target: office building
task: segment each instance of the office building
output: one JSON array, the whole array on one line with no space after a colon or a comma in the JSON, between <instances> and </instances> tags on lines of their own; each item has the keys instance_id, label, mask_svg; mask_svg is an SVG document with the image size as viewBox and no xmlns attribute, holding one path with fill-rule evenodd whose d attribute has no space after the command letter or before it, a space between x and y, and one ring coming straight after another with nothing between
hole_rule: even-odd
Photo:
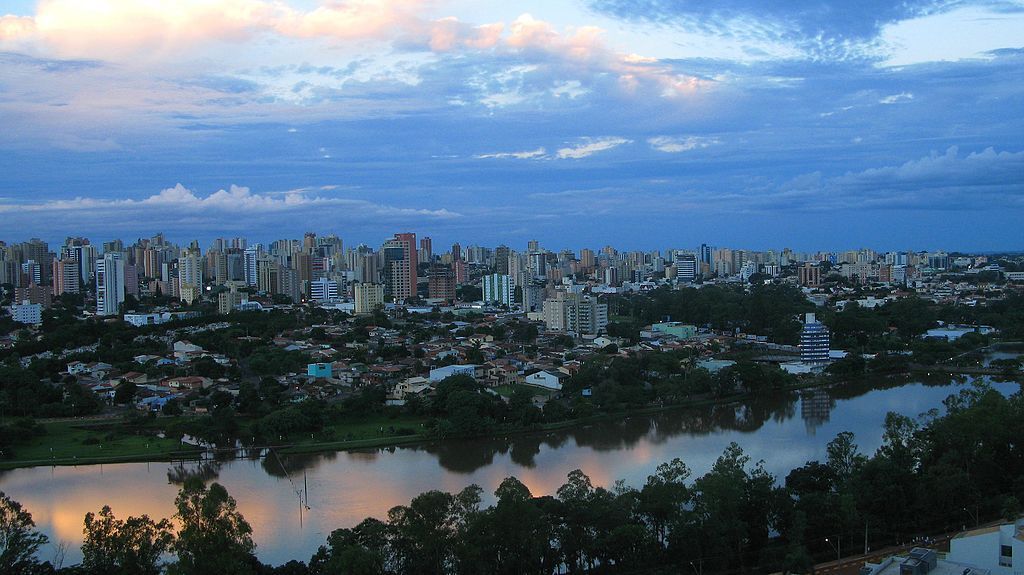
<instances>
[{"instance_id":1,"label":"office building","mask_svg":"<svg viewBox=\"0 0 1024 575\"><path fill-rule=\"evenodd\" d=\"M339 286L337 281L326 279L328 278L320 278L310 283L310 295L311 299L321 303L325 303L339 300Z\"/></svg>"},{"instance_id":2,"label":"office building","mask_svg":"<svg viewBox=\"0 0 1024 575\"><path fill-rule=\"evenodd\" d=\"M827 327L817 321L814 313L806 313L805 322L801 332L799 346L802 363L819 364L829 362L830 338L830 333Z\"/></svg>"},{"instance_id":3,"label":"office building","mask_svg":"<svg viewBox=\"0 0 1024 575\"><path fill-rule=\"evenodd\" d=\"M674 262L676 270L676 280L681 283L687 282L694 282L698 276L698 264L697 257L694 253L680 252L676 252Z\"/></svg>"}]
</instances>

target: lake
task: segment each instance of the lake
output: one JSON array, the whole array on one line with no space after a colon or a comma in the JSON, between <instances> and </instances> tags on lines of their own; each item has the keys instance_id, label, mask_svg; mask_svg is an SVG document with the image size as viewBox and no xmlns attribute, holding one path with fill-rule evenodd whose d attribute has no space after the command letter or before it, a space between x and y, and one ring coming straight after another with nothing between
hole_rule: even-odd
<instances>
[{"instance_id":1,"label":"lake","mask_svg":"<svg viewBox=\"0 0 1024 575\"><path fill-rule=\"evenodd\" d=\"M581 468L596 485L610 486L618 479L640 487L660 463L679 457L693 470L692 479L706 472L730 442L737 442L755 463L758 459L781 482L790 470L810 460L825 460L825 445L841 431L853 431L862 452L872 454L880 444L885 413L893 411L914 417L942 405L942 399L964 387L964 379L932 383L887 381L882 387L861 383L757 399L746 405L722 405L637 416L554 432L475 440L454 440L391 448L304 455L183 463L139 463L19 469L0 473L0 489L24 505L51 541L39 555L51 561L65 548L64 566L79 562L84 515L108 504L118 518L146 514L153 518L170 517L182 477L196 473L225 486L253 528L257 554L263 562L278 564L294 559L307 561L334 528L353 526L368 516L384 518L388 509L432 488L454 492L474 483L484 488L486 504L503 478L515 475L536 495L555 493L570 471ZM1020 390L1017 383L992 383L1005 395ZM301 507L298 493L307 493L309 510Z\"/></svg>"}]
</instances>

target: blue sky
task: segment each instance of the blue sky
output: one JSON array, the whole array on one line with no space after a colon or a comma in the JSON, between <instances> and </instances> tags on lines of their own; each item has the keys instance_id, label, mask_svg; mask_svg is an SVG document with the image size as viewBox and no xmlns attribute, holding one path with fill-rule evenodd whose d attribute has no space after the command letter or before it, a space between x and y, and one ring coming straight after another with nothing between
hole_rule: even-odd
<instances>
[{"instance_id":1,"label":"blue sky","mask_svg":"<svg viewBox=\"0 0 1024 575\"><path fill-rule=\"evenodd\" d=\"M534 237L550 248L613 245L628 249L687 247L703 243L747 248L1024 249L1024 1L868 1L794 0L790 2L629 0L491 2L482 0L208 1L47 0L0 3L0 240L85 234L95 240L148 236L159 230L179 241L241 235L263 242L308 231L339 234L350 243L377 243L395 231L410 230L448 242L521 245Z\"/></svg>"}]
</instances>

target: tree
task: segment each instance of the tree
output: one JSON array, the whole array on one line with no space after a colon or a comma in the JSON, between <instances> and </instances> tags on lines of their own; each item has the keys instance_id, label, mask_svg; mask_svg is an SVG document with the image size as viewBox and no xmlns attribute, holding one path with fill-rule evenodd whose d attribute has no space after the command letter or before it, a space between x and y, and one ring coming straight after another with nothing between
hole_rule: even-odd
<instances>
[{"instance_id":1,"label":"tree","mask_svg":"<svg viewBox=\"0 0 1024 575\"><path fill-rule=\"evenodd\" d=\"M39 547L47 543L48 538L34 529L35 525L30 513L22 508L21 504L9 498L4 493L0 491L0 573L15 575L23 573L28 573L39 564L34 556Z\"/></svg>"},{"instance_id":2,"label":"tree","mask_svg":"<svg viewBox=\"0 0 1024 575\"><path fill-rule=\"evenodd\" d=\"M854 441L854 434L848 431L844 431L837 434L835 438L827 444L827 465L832 471L837 481L843 483L849 480L853 475L864 463L866 459L858 450L858 446Z\"/></svg>"},{"instance_id":3,"label":"tree","mask_svg":"<svg viewBox=\"0 0 1024 575\"><path fill-rule=\"evenodd\" d=\"M114 401L116 404L123 405L132 402L137 392L138 387L134 382L126 381L117 386L114 397Z\"/></svg>"},{"instance_id":4,"label":"tree","mask_svg":"<svg viewBox=\"0 0 1024 575\"><path fill-rule=\"evenodd\" d=\"M251 536L252 528L237 510L235 501L220 484L214 483L207 489L198 478L189 478L176 498L177 512L175 516L181 525L173 550L177 553L178 563L171 566L169 572L173 575L216 575L253 573L252 565L255 559L252 553L255 547Z\"/></svg>"},{"instance_id":5,"label":"tree","mask_svg":"<svg viewBox=\"0 0 1024 575\"><path fill-rule=\"evenodd\" d=\"M82 565L93 573L135 575L156 575L161 573L162 567L160 560L163 554L169 550L174 540L170 521L163 519L157 522L144 515L123 520L116 519L108 506L104 506L97 516L90 512L86 514L84 531L85 537L82 547L83 558Z\"/></svg>"}]
</instances>

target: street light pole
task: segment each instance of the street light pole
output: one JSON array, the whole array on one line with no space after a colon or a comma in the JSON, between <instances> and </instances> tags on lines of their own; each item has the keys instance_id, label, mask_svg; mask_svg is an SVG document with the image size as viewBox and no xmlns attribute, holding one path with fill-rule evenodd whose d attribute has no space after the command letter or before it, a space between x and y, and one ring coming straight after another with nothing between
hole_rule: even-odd
<instances>
[{"instance_id":1,"label":"street light pole","mask_svg":"<svg viewBox=\"0 0 1024 575\"><path fill-rule=\"evenodd\" d=\"M829 538L825 538L825 542L829 543L830 546L836 551L837 555L837 561L841 559L841 554L840 550L841 542L841 536L837 539L836 544L833 544Z\"/></svg>"}]
</instances>

